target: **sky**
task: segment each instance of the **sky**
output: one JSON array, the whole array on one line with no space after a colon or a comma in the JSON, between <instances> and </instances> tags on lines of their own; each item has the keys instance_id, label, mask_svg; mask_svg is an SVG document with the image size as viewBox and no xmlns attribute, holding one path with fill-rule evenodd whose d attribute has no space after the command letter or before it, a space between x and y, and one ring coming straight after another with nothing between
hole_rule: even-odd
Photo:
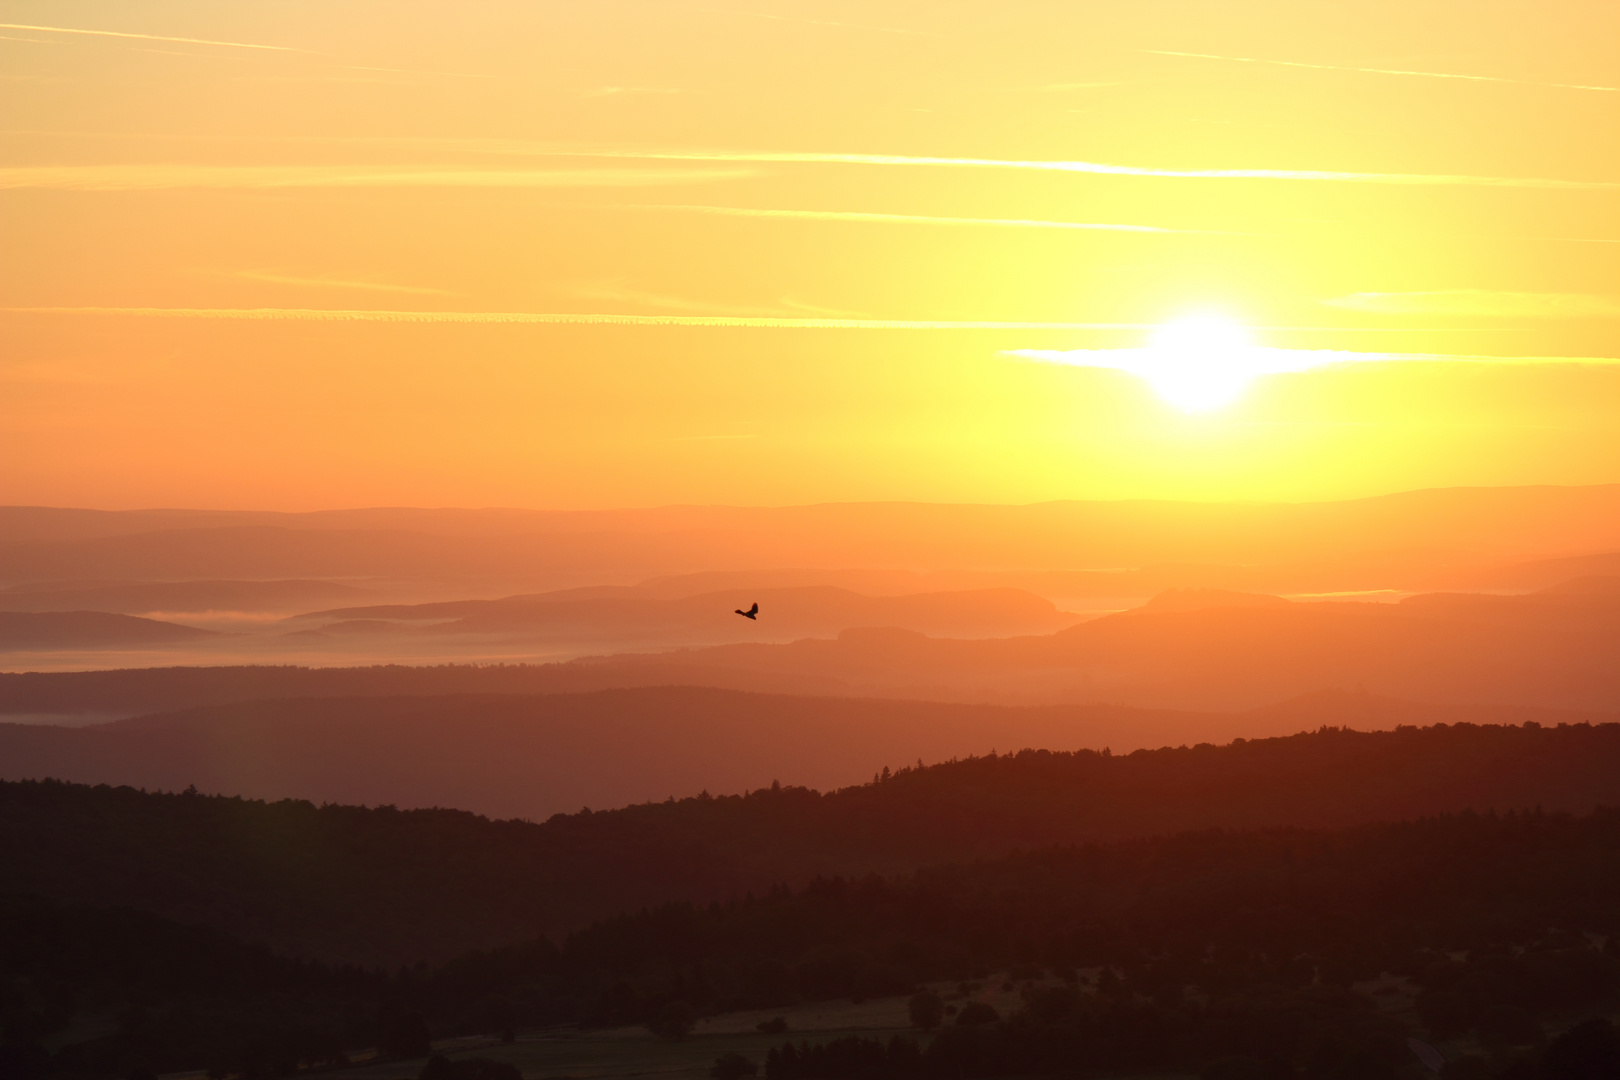
<instances>
[{"instance_id":1,"label":"sky","mask_svg":"<svg viewBox=\"0 0 1620 1080\"><path fill-rule=\"evenodd\" d=\"M0 1L0 503L301 509L387 504L564 507L873 500L1027 502L1061 498L1332 499L1429 486L1620 482L1620 6L1595 2L1204 0L781 3L746 0L213 3Z\"/></svg>"}]
</instances>

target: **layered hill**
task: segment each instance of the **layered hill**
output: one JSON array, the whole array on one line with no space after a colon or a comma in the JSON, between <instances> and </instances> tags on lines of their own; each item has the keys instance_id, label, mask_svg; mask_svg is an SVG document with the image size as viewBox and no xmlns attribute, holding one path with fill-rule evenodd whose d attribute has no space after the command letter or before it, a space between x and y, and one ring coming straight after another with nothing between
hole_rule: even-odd
<instances>
[{"instance_id":1,"label":"layered hill","mask_svg":"<svg viewBox=\"0 0 1620 1080\"><path fill-rule=\"evenodd\" d=\"M1110 748L1116 753L1161 746L1287 735L1328 724L1375 728L1457 721L1555 724L1583 718L1575 714L1420 706L1350 694L1321 694L1250 712L1218 714L1103 706L1016 707L757 694L695 687L649 687L570 694L481 694L323 697L235 702L82 727L0 723L0 778L62 780L267 798L422 808L453 807L494 816L541 820L558 813L652 801L699 791L732 794L773 782L831 790L862 783L880 769L1037 747L1061 750Z\"/></svg>"},{"instance_id":2,"label":"layered hill","mask_svg":"<svg viewBox=\"0 0 1620 1080\"><path fill-rule=\"evenodd\" d=\"M1620 578L1588 576L1532 594L1418 594L1396 603L1305 601L1219 590L1174 590L1137 609L1084 621L1055 633L976 638L933 636L899 626L857 626L833 636L618 654L531 666L314 669L274 667L0 674L0 714L120 715L279 697L571 692L626 687L701 686L765 693L1010 704L1101 703L1157 709L1228 711L1266 707L1313 693L1340 691L1433 704L1620 712L1620 673L1609 660L1620 645ZM637 597L613 599L594 589L590 596L342 609L328 616L321 633L412 634L425 623L445 627L443 638L476 637L475 630L568 636L593 625L604 634L637 633L636 624L661 613L669 621L648 632L702 632L717 619L755 629L728 607L758 593L707 594L698 602ZM874 598L818 586L777 593L804 624L902 617L962 627L1065 620L1047 601L1007 589ZM758 637L775 634L764 607Z\"/></svg>"},{"instance_id":3,"label":"layered hill","mask_svg":"<svg viewBox=\"0 0 1620 1080\"><path fill-rule=\"evenodd\" d=\"M97 611L61 611L39 612L0 611L0 650L62 649L167 645L198 642L216 637L214 632L161 620Z\"/></svg>"},{"instance_id":4,"label":"layered hill","mask_svg":"<svg viewBox=\"0 0 1620 1080\"><path fill-rule=\"evenodd\" d=\"M294 801L276 803L35 782L0 784L0 858L12 889L84 902L118 901L182 921L201 922L297 955L370 962L410 962L562 931L619 912L671 900L722 900L831 874L892 873L1050 845L1162 835L1190 829L1343 826L1466 809L1544 808L1575 811L1620 803L1620 724L1558 727L1448 725L1369 734L1327 729L1313 734L1120 755L1031 751L895 771L883 779L825 794L794 787L763 787L745 795L705 796L555 817L543 823L492 821L463 811L370 809Z\"/></svg>"},{"instance_id":5,"label":"layered hill","mask_svg":"<svg viewBox=\"0 0 1620 1080\"><path fill-rule=\"evenodd\" d=\"M366 600L367 591L337 582L306 580L192 580L188 581L50 582L17 585L0 591L0 611L27 611L46 612L86 610L148 616L153 613L278 612L291 615L318 605Z\"/></svg>"},{"instance_id":6,"label":"layered hill","mask_svg":"<svg viewBox=\"0 0 1620 1080\"><path fill-rule=\"evenodd\" d=\"M301 635L328 635L336 633L403 634L455 638L473 636L618 647L653 643L660 646L752 639L785 642L798 638L834 635L851 626L886 625L947 637L987 637L1048 632L1076 623L1080 618L1059 611L1051 601L1023 590L1004 588L916 593L894 596L870 596L834 586L751 589L741 588L673 597L650 595L643 588L606 586L498 599L355 607L309 613L291 623ZM735 612L757 603L765 613L763 621L742 621Z\"/></svg>"},{"instance_id":7,"label":"layered hill","mask_svg":"<svg viewBox=\"0 0 1620 1080\"><path fill-rule=\"evenodd\" d=\"M806 640L784 645L731 645L652 656L623 656L573 666L608 684L684 683L774 690L974 701L1100 701L1160 708L1241 710L1333 687L1419 701L1620 710L1620 672L1610 662L1620 644L1620 594L1611 578L1590 578L1527 595L1423 594L1395 603L1243 601L1218 592L1098 618L1051 635L953 642L892 628L850 629L833 640Z\"/></svg>"}]
</instances>

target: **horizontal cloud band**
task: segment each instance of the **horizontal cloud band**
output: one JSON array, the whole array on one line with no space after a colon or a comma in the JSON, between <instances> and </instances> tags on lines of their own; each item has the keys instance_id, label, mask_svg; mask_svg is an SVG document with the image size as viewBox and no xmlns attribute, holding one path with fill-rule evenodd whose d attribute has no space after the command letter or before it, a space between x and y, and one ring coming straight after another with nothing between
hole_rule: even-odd
<instances>
[{"instance_id":1,"label":"horizontal cloud band","mask_svg":"<svg viewBox=\"0 0 1620 1080\"><path fill-rule=\"evenodd\" d=\"M345 322L505 324L548 324L723 327L798 329L981 330L1150 330L1150 324L1124 323L855 319L754 316L636 315L574 313L348 310L277 308L220 309L210 308L72 307L0 307L0 314L110 316L186 319Z\"/></svg>"},{"instance_id":2,"label":"horizontal cloud band","mask_svg":"<svg viewBox=\"0 0 1620 1080\"><path fill-rule=\"evenodd\" d=\"M1343 309L1389 315L1447 315L1504 318L1620 318L1620 299L1603 295L1568 293L1541 293L1483 290L1433 290L1410 292L1364 292L1322 301L1326 305Z\"/></svg>"},{"instance_id":3,"label":"horizontal cloud band","mask_svg":"<svg viewBox=\"0 0 1620 1080\"><path fill-rule=\"evenodd\" d=\"M706 169L648 168L527 170L433 169L404 167L151 165L84 165L0 167L0 189L42 189L92 191L127 191L190 188L231 188L509 187L513 188L640 187L705 183L752 178L758 170L742 168Z\"/></svg>"},{"instance_id":4,"label":"horizontal cloud band","mask_svg":"<svg viewBox=\"0 0 1620 1080\"><path fill-rule=\"evenodd\" d=\"M1420 363L1461 363L1507 365L1620 365L1620 357L1515 356L1468 354L1369 352L1334 350L1306 350L1257 347L1245 350L1238 372L1245 377L1296 373L1325 367L1361 363L1415 362ZM1114 370L1150 379L1160 376L1166 359L1159 350L1143 348L1119 349L1039 350L1003 350L1001 356L1074 367Z\"/></svg>"},{"instance_id":5,"label":"horizontal cloud band","mask_svg":"<svg viewBox=\"0 0 1620 1080\"><path fill-rule=\"evenodd\" d=\"M1409 69L1398 69L1350 66L1214 54L1155 49L1143 51L1153 55L1226 61L1236 63L1395 76L1509 84L1525 86L1612 93L1620 93L1620 87L1590 84L1575 84L1516 79L1504 77L1449 73Z\"/></svg>"},{"instance_id":6,"label":"horizontal cloud band","mask_svg":"<svg viewBox=\"0 0 1620 1080\"><path fill-rule=\"evenodd\" d=\"M0 29L9 29L72 35L158 41L163 42L282 52L297 52L302 51L291 47L141 33L25 24L0 23Z\"/></svg>"},{"instance_id":7,"label":"horizontal cloud band","mask_svg":"<svg viewBox=\"0 0 1620 1080\"><path fill-rule=\"evenodd\" d=\"M1311 170L1254 169L1171 169L1071 160L1034 160L843 153L708 150L677 150L559 147L532 151L543 156L567 156L715 162L838 164L999 169L1119 176L1194 179L1250 179L1339 182L1418 186L1467 186L1563 189L1620 189L1620 182L1534 178L1495 177L1459 174L1421 174Z\"/></svg>"},{"instance_id":8,"label":"horizontal cloud band","mask_svg":"<svg viewBox=\"0 0 1620 1080\"><path fill-rule=\"evenodd\" d=\"M640 209L766 219L796 219L858 223L1087 231L1098 231L1157 234L1230 235L1252 235L1218 230L1183 229L1136 224L1057 221L1042 219L959 217L872 212L758 208L679 204L622 204L623 209Z\"/></svg>"},{"instance_id":9,"label":"horizontal cloud band","mask_svg":"<svg viewBox=\"0 0 1620 1080\"><path fill-rule=\"evenodd\" d=\"M1620 190L1620 181L1474 175L1253 168L1221 169L1177 169L1074 160L1042 160L801 151L648 148L547 143L507 138L381 137L281 137L247 140L253 142L387 145L469 153L534 157L745 164L837 164L878 166L989 169L1175 179L1237 179L1334 182L1405 186L1464 186L1537 189ZM292 171L355 177L421 176L500 176L551 175L502 170L427 170L422 168L287 166ZM67 177L76 171L108 170L179 169L273 172L277 167L186 166L106 166L14 168L2 172L21 174L47 169ZM468 180L460 183L502 184L507 182Z\"/></svg>"}]
</instances>

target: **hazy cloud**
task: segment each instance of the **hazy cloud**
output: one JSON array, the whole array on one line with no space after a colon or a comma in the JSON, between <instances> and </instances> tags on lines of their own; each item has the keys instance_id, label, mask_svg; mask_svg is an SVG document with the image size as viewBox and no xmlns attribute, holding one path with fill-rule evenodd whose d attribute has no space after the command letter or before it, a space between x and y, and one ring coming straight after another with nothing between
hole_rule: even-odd
<instances>
[{"instance_id":1,"label":"hazy cloud","mask_svg":"<svg viewBox=\"0 0 1620 1080\"><path fill-rule=\"evenodd\" d=\"M1059 93L1090 89L1114 87L1126 84L1115 81L1113 82L1072 82L1010 87L995 92L1007 94L1032 93L1036 94Z\"/></svg>"},{"instance_id":2,"label":"hazy cloud","mask_svg":"<svg viewBox=\"0 0 1620 1080\"><path fill-rule=\"evenodd\" d=\"M269 308L224 309L213 308L67 307L0 307L3 314L271 321L502 324L553 324L722 327L802 329L983 330L1150 330L1150 324L1007 321L909 320L712 315L479 312L455 311L406 311Z\"/></svg>"},{"instance_id":3,"label":"hazy cloud","mask_svg":"<svg viewBox=\"0 0 1620 1080\"><path fill-rule=\"evenodd\" d=\"M80 138L133 139L183 138L187 141L392 146L543 158L580 158L756 164L842 164L879 166L990 169L1192 179L1267 179L1359 183L1414 186L1467 186L1569 190L1620 190L1620 181L1440 174L1268 169L1174 169L1073 160L1034 160L796 151L646 148L553 143L514 139L401 136L184 136L99 132L58 132Z\"/></svg>"},{"instance_id":4,"label":"hazy cloud","mask_svg":"<svg viewBox=\"0 0 1620 1080\"><path fill-rule=\"evenodd\" d=\"M1485 82L1602 92L1620 93L1620 87L1533 81L1501 77L1445 73L1414 70L1347 66L1167 50L1142 50L1148 54L1179 57L1218 60L1230 62L1313 69L1478 82Z\"/></svg>"},{"instance_id":5,"label":"hazy cloud","mask_svg":"<svg viewBox=\"0 0 1620 1080\"><path fill-rule=\"evenodd\" d=\"M352 70L370 71L435 77L466 78L489 80L500 79L498 75L461 72L456 72L361 65L346 64L340 66Z\"/></svg>"},{"instance_id":6,"label":"hazy cloud","mask_svg":"<svg viewBox=\"0 0 1620 1080\"><path fill-rule=\"evenodd\" d=\"M557 188L568 187L637 187L704 183L751 178L758 171L746 169L666 169L644 168L526 170L469 169L428 169L417 167L327 166L132 165L32 166L0 168L0 189L37 188L88 191L116 191L196 188L471 187Z\"/></svg>"},{"instance_id":7,"label":"hazy cloud","mask_svg":"<svg viewBox=\"0 0 1620 1080\"><path fill-rule=\"evenodd\" d=\"M0 23L0 29L6 29L101 37L158 41L259 50L297 52L305 51L290 47L139 33L23 24Z\"/></svg>"},{"instance_id":8,"label":"hazy cloud","mask_svg":"<svg viewBox=\"0 0 1620 1080\"><path fill-rule=\"evenodd\" d=\"M608 85L581 91L578 96L587 99L627 95L673 95L682 94L681 90L673 88L634 86L624 86Z\"/></svg>"},{"instance_id":9,"label":"hazy cloud","mask_svg":"<svg viewBox=\"0 0 1620 1080\"><path fill-rule=\"evenodd\" d=\"M938 37L943 36L935 32L904 28L889 27L869 24L862 24L756 12L709 8L697 8L704 13L807 25L822 26L908 36Z\"/></svg>"},{"instance_id":10,"label":"hazy cloud","mask_svg":"<svg viewBox=\"0 0 1620 1080\"><path fill-rule=\"evenodd\" d=\"M1421 186L1468 186L1567 189L1620 189L1620 182L1478 176L1474 175L1385 173L1307 170L1251 169L1170 169L1070 160L1029 160L815 152L712 150L676 150L560 147L546 149L537 147L531 152L544 156L555 156L722 162L842 164L885 166L1001 169L1120 176L1204 179L1252 179L1297 180Z\"/></svg>"},{"instance_id":11,"label":"hazy cloud","mask_svg":"<svg viewBox=\"0 0 1620 1080\"><path fill-rule=\"evenodd\" d=\"M1368 352L1340 350L1314 350L1254 348L1246 351L1244 370L1250 376L1296 373L1329 366L1358 363L1414 362L1421 363L1462 363L1504 365L1620 365L1620 357L1513 356L1470 354ZM1162 360L1154 349L1142 348L1116 349L1044 350L1003 350L1001 355L1019 359L1077 367L1115 370L1142 377L1149 377L1157 373Z\"/></svg>"},{"instance_id":12,"label":"hazy cloud","mask_svg":"<svg viewBox=\"0 0 1620 1080\"><path fill-rule=\"evenodd\" d=\"M857 319L857 313L828 308L799 301L789 297L780 298L776 307L761 307L726 304L637 290L619 281L586 283L572 290L574 295L586 300L595 300L634 305L649 308L731 316L756 316L770 319L803 317Z\"/></svg>"},{"instance_id":13,"label":"hazy cloud","mask_svg":"<svg viewBox=\"0 0 1620 1080\"><path fill-rule=\"evenodd\" d=\"M1403 315L1444 315L1523 318L1620 318L1620 299L1592 294L1519 292L1479 290L1437 290L1414 292L1363 292L1323 301L1327 306L1378 314Z\"/></svg>"},{"instance_id":14,"label":"hazy cloud","mask_svg":"<svg viewBox=\"0 0 1620 1080\"><path fill-rule=\"evenodd\" d=\"M406 294L435 295L457 295L449 290L354 280L301 276L262 270L245 270L235 272L232 276L248 280L300 287L369 291Z\"/></svg>"},{"instance_id":15,"label":"hazy cloud","mask_svg":"<svg viewBox=\"0 0 1620 1080\"><path fill-rule=\"evenodd\" d=\"M800 219L865 223L1065 230L1132 232L1137 233L1245 235L1209 230L1190 230L1135 224L1070 222L1034 219L982 218L846 211L753 208L682 204L624 204L624 208L674 211L753 218Z\"/></svg>"}]
</instances>

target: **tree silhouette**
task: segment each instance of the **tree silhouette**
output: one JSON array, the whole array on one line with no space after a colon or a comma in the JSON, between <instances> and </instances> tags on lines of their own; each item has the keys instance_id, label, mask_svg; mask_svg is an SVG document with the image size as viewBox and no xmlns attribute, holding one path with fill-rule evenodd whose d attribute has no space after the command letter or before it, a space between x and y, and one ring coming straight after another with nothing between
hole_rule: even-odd
<instances>
[{"instance_id":1,"label":"tree silhouette","mask_svg":"<svg viewBox=\"0 0 1620 1080\"><path fill-rule=\"evenodd\" d=\"M943 1000L938 994L930 991L923 991L912 996L908 1003L908 1014L911 1025L926 1031L930 1031L939 1026L944 1017L945 1007Z\"/></svg>"},{"instance_id":2,"label":"tree silhouette","mask_svg":"<svg viewBox=\"0 0 1620 1080\"><path fill-rule=\"evenodd\" d=\"M716 1059L709 1071L709 1076L714 1080L742 1080L747 1077L754 1077L758 1071L757 1063L734 1051L725 1054Z\"/></svg>"}]
</instances>

